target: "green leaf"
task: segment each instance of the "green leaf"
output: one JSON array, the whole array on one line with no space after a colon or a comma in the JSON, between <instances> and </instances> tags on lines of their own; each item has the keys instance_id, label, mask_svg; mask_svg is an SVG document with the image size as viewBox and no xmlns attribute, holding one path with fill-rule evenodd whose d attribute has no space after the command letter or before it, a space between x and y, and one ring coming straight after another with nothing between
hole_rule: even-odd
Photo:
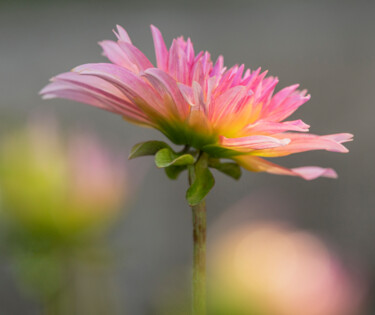
<instances>
[{"instance_id":1,"label":"green leaf","mask_svg":"<svg viewBox=\"0 0 375 315\"><path fill-rule=\"evenodd\" d=\"M206 196L213 187L215 183L214 177L208 168L204 168L195 174L197 176L196 177L194 181L187 191L186 196L186 198L190 206L194 206L198 204L203 201Z\"/></svg>"},{"instance_id":2,"label":"green leaf","mask_svg":"<svg viewBox=\"0 0 375 315\"><path fill-rule=\"evenodd\" d=\"M200 156L197 162L192 166L188 166L189 174L189 181L191 185L186 193L186 198L190 206L195 206L202 202L206 196L213 187L215 183L214 178L208 167L208 154L203 152Z\"/></svg>"},{"instance_id":3,"label":"green leaf","mask_svg":"<svg viewBox=\"0 0 375 315\"><path fill-rule=\"evenodd\" d=\"M130 153L128 158L129 160L137 157L150 155L154 155L160 150L164 148L170 148L169 145L164 142L160 141L149 141L145 142L139 143L133 146Z\"/></svg>"},{"instance_id":4,"label":"green leaf","mask_svg":"<svg viewBox=\"0 0 375 315\"><path fill-rule=\"evenodd\" d=\"M226 162L222 163L217 159L210 159L209 162L209 166L216 169L221 172L237 180L241 177L242 173L240 166L236 163L232 162Z\"/></svg>"},{"instance_id":5,"label":"green leaf","mask_svg":"<svg viewBox=\"0 0 375 315\"><path fill-rule=\"evenodd\" d=\"M190 165L194 164L195 160L193 156L190 154L185 154L179 155L174 152L169 148L163 148L156 153L155 158L155 163L157 167L162 168L167 167L172 165L175 166L179 166Z\"/></svg>"},{"instance_id":6,"label":"green leaf","mask_svg":"<svg viewBox=\"0 0 375 315\"><path fill-rule=\"evenodd\" d=\"M176 166L172 165L170 166L165 168L165 172L168 177L173 180L177 179L181 172L182 172L188 168L185 166Z\"/></svg>"}]
</instances>

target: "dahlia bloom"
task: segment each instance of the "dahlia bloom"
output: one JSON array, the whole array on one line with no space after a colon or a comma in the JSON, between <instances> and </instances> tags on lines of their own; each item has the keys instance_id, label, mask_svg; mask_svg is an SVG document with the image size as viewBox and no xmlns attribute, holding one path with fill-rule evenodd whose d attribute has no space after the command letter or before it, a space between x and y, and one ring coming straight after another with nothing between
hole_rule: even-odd
<instances>
[{"instance_id":1,"label":"dahlia bloom","mask_svg":"<svg viewBox=\"0 0 375 315\"><path fill-rule=\"evenodd\" d=\"M99 43L103 49L104 54L112 63L95 63L80 65L69 72L58 75L41 92L44 98L65 98L88 104L121 115L125 119L133 123L157 129L165 135L175 144L188 146L204 152L215 158L230 158L249 171L298 176L310 180L321 176L334 178L338 176L333 169L312 166L289 169L267 161L262 157L276 157L313 150L324 150L344 153L349 151L341 144L353 139L351 134L345 133L320 136L307 133L310 127L301 120L285 120L310 98L306 90L298 91L298 84L284 88L274 94L278 81L277 77L267 76L267 71L245 69L243 65L236 65L228 69L224 65L221 55L214 64L208 52L195 53L191 40L181 37L174 39L168 51L160 31L156 27L151 26L156 56L156 66L132 43L127 33L121 26L117 26L117 41L106 40Z\"/></svg>"}]
</instances>

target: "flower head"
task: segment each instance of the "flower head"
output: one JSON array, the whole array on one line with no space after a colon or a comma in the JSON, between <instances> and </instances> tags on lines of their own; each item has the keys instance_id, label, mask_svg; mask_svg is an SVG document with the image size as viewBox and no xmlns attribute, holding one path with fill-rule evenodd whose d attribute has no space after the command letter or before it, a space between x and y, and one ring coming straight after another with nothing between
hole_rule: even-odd
<instances>
[{"instance_id":1,"label":"flower head","mask_svg":"<svg viewBox=\"0 0 375 315\"><path fill-rule=\"evenodd\" d=\"M321 136L308 134L309 126L300 120L285 120L310 98L306 90L298 91L298 85L292 85L274 93L278 81L277 77L267 76L267 71L245 69L244 65L236 65L228 69L224 65L222 55L214 63L208 52L195 53L191 40L180 37L174 40L168 50L160 32L156 27L151 26L156 56L156 66L132 43L127 33L121 26L117 26L117 42L106 40L99 43L103 49L104 55L112 62L86 64L76 67L70 72L57 75L41 92L44 98L65 98L89 104L123 116L127 120L133 123L158 129L176 144L192 147L216 158L231 158L246 169L257 172L263 171L276 174L299 176L309 180L320 176L331 177L337 176L334 170L317 167L307 167L288 169L272 163L261 157L277 157L312 150L324 150L338 152L348 152L342 143L352 140L352 134L345 133Z\"/></svg>"}]
</instances>

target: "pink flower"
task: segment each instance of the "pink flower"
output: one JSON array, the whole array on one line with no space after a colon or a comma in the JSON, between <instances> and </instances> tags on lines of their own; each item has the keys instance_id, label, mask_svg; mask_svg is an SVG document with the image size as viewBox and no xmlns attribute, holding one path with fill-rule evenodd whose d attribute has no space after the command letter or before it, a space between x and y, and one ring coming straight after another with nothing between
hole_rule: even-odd
<instances>
[{"instance_id":1,"label":"pink flower","mask_svg":"<svg viewBox=\"0 0 375 315\"><path fill-rule=\"evenodd\" d=\"M252 314L256 308L256 314L264 314L293 315L299 314L310 315L347 315L358 314L363 300L364 288L363 283L346 269L335 254L329 250L323 242L314 235L276 222L258 222L254 224L244 224L224 234L215 244L212 258L213 276L213 291L218 295L216 299L217 307L225 304L232 307L225 313ZM243 312L232 312L239 307Z\"/></svg>"},{"instance_id":2,"label":"pink flower","mask_svg":"<svg viewBox=\"0 0 375 315\"><path fill-rule=\"evenodd\" d=\"M297 84L287 87L273 94L279 79L267 75L267 71L245 69L243 65L236 65L228 69L223 65L223 57L219 56L214 64L208 52L195 53L190 37L185 41L183 37L174 39L168 51L160 32L156 27L151 26L154 41L157 64L156 68L141 51L133 45L127 33L121 26L117 26L117 42L107 40L99 43L103 49L105 56L113 63L101 63L85 64L52 78L52 82L41 91L43 98L65 98L89 104L116 113L133 123L158 129L176 144L190 146L205 152L214 157L233 159L244 168L251 171L296 176L309 180L322 176L336 178L337 174L332 168L306 167L289 169L267 161L261 157L275 157L313 150L324 150L344 153L349 151L341 144L352 140L352 134L345 133L321 136L308 134L309 126L300 120L284 121L303 104L310 99L305 90L299 92Z\"/></svg>"}]
</instances>

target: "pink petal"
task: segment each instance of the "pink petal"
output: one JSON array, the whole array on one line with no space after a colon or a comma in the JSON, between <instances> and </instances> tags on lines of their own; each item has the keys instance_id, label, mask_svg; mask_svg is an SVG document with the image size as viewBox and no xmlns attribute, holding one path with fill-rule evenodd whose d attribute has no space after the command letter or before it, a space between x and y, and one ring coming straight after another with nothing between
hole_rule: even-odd
<instances>
[{"instance_id":1,"label":"pink petal","mask_svg":"<svg viewBox=\"0 0 375 315\"><path fill-rule=\"evenodd\" d=\"M232 84L233 85L238 85L240 82L242 78L242 76L244 69L244 64L242 64L238 69L235 74L234 77Z\"/></svg>"},{"instance_id":2,"label":"pink petal","mask_svg":"<svg viewBox=\"0 0 375 315\"><path fill-rule=\"evenodd\" d=\"M235 149L242 152L249 152L255 150L260 150L269 148L273 148L287 145L291 140L286 138L284 139L279 139L268 136L252 136L237 138L228 138L221 136L220 139L220 144L224 147L230 148L231 149Z\"/></svg>"},{"instance_id":3,"label":"pink petal","mask_svg":"<svg viewBox=\"0 0 375 315\"><path fill-rule=\"evenodd\" d=\"M268 70L265 70L256 77L253 83L253 89L256 89L260 84L264 85L265 78L268 73Z\"/></svg>"},{"instance_id":4,"label":"pink petal","mask_svg":"<svg viewBox=\"0 0 375 315\"><path fill-rule=\"evenodd\" d=\"M221 120L225 120L229 114L234 113L234 111L239 102L247 95L247 88L243 86L237 86L232 88L231 88L216 98L214 105L209 107L210 113L209 111L209 116L213 122L219 126Z\"/></svg>"},{"instance_id":5,"label":"pink petal","mask_svg":"<svg viewBox=\"0 0 375 315\"><path fill-rule=\"evenodd\" d=\"M335 134L323 136L323 138L329 139L336 142L341 143L343 143L348 142L353 140L353 135L349 133L338 133L340 134Z\"/></svg>"},{"instance_id":6,"label":"pink petal","mask_svg":"<svg viewBox=\"0 0 375 315\"><path fill-rule=\"evenodd\" d=\"M189 80L189 69L187 61L187 57L185 52L178 40L174 40L171 47L169 51L168 68L168 73L178 81L184 84L187 84ZM185 42L182 43L185 44Z\"/></svg>"},{"instance_id":7,"label":"pink petal","mask_svg":"<svg viewBox=\"0 0 375 315\"><path fill-rule=\"evenodd\" d=\"M204 71L202 58L197 59L199 60L195 60L190 72L189 82L197 81L201 86L202 85L204 84Z\"/></svg>"},{"instance_id":8,"label":"pink petal","mask_svg":"<svg viewBox=\"0 0 375 315\"><path fill-rule=\"evenodd\" d=\"M272 101L268 106L267 108L267 112L271 112L275 110L278 110L283 101L287 99L290 95L296 91L299 86L299 84L295 84L284 88L274 95Z\"/></svg>"},{"instance_id":9,"label":"pink petal","mask_svg":"<svg viewBox=\"0 0 375 315\"><path fill-rule=\"evenodd\" d=\"M67 85L71 88L77 89L91 93L95 98L102 99L104 103L109 102L116 103L120 107L130 108L140 114L142 113L137 107L137 106L131 103L120 90L111 84L104 80L97 77L81 75L73 72L67 72L59 75L51 79L54 82Z\"/></svg>"},{"instance_id":10,"label":"pink petal","mask_svg":"<svg viewBox=\"0 0 375 315\"><path fill-rule=\"evenodd\" d=\"M242 86L243 84L244 86L247 79L250 75L251 74L251 70L249 69L248 68L245 72L245 73L241 82Z\"/></svg>"},{"instance_id":11,"label":"pink petal","mask_svg":"<svg viewBox=\"0 0 375 315\"><path fill-rule=\"evenodd\" d=\"M169 75L162 70L155 68L150 68L145 71L143 75L155 88L161 95L164 99L168 95L173 101L174 106L178 113L181 119L185 119L189 111L189 108L175 80ZM165 102L163 103L169 105L171 102Z\"/></svg>"},{"instance_id":12,"label":"pink petal","mask_svg":"<svg viewBox=\"0 0 375 315\"><path fill-rule=\"evenodd\" d=\"M268 77L263 81L261 95L258 100L260 103L269 104L270 100L271 101L274 90L279 81L278 78L270 77Z\"/></svg>"},{"instance_id":13,"label":"pink petal","mask_svg":"<svg viewBox=\"0 0 375 315\"><path fill-rule=\"evenodd\" d=\"M43 99L63 98L87 104L119 114L120 112L104 104L96 98L89 94L90 93L85 93L79 90L74 89L70 89L65 85L59 85L54 82L49 84L40 91Z\"/></svg>"},{"instance_id":14,"label":"pink petal","mask_svg":"<svg viewBox=\"0 0 375 315\"><path fill-rule=\"evenodd\" d=\"M69 99L84 103L122 115L135 122L150 125L152 124L145 114L138 108L123 96L121 92L107 82L96 77L84 76L71 72L69 73L63 73L52 79L54 81L48 85L39 93L43 95L43 99L54 98L62 98Z\"/></svg>"},{"instance_id":15,"label":"pink petal","mask_svg":"<svg viewBox=\"0 0 375 315\"><path fill-rule=\"evenodd\" d=\"M192 89L193 89L194 101L195 105L197 105L204 110L205 108L204 98L203 91L201 86L198 82L194 81L193 80Z\"/></svg>"},{"instance_id":16,"label":"pink petal","mask_svg":"<svg viewBox=\"0 0 375 315\"><path fill-rule=\"evenodd\" d=\"M242 85L251 86L252 86L255 81L258 77L261 70L260 66L259 68L258 68L250 73L250 75L248 75L246 79L243 80Z\"/></svg>"},{"instance_id":17,"label":"pink petal","mask_svg":"<svg viewBox=\"0 0 375 315\"><path fill-rule=\"evenodd\" d=\"M276 121L281 121L288 117L296 111L299 107L310 99L310 95L305 95L307 91L296 91L299 85L292 85L280 91L275 95L272 98L270 102L264 110L261 117L267 117L267 120Z\"/></svg>"},{"instance_id":18,"label":"pink petal","mask_svg":"<svg viewBox=\"0 0 375 315\"><path fill-rule=\"evenodd\" d=\"M224 63L224 59L222 55L219 55L216 62L211 71L210 76L213 77L215 76L219 78L223 73L225 70Z\"/></svg>"},{"instance_id":19,"label":"pink petal","mask_svg":"<svg viewBox=\"0 0 375 315\"><path fill-rule=\"evenodd\" d=\"M137 72L138 70L137 66L134 63L130 62L130 61L126 53L120 47L116 42L108 40L104 40L106 41L99 42L99 44L102 48L103 50L103 54L113 63L123 67L133 72Z\"/></svg>"},{"instance_id":20,"label":"pink petal","mask_svg":"<svg viewBox=\"0 0 375 315\"><path fill-rule=\"evenodd\" d=\"M352 134L337 134L324 136L320 136L311 134L283 133L280 133L280 134L272 136L279 138L284 138L286 137L291 139L291 142L287 146L256 151L253 153L260 156L269 157L286 156L294 153L298 153L313 150L324 150L334 152L347 153L348 149L341 144L341 142L350 141ZM340 141L336 141L338 137Z\"/></svg>"},{"instance_id":21,"label":"pink petal","mask_svg":"<svg viewBox=\"0 0 375 315\"><path fill-rule=\"evenodd\" d=\"M168 60L168 51L161 33L158 28L157 28L153 25L151 25L151 29L154 43L156 58L157 63L157 67L165 71L167 70Z\"/></svg>"},{"instance_id":22,"label":"pink petal","mask_svg":"<svg viewBox=\"0 0 375 315\"><path fill-rule=\"evenodd\" d=\"M179 83L178 84L179 88L187 103L191 106L191 110L195 110L202 111L206 112L206 104L205 104L203 92L201 86L195 80L192 85L192 87Z\"/></svg>"},{"instance_id":23,"label":"pink petal","mask_svg":"<svg viewBox=\"0 0 375 315\"><path fill-rule=\"evenodd\" d=\"M211 59L210 54L206 51L203 56L202 61L203 71L205 80L208 77L212 70L212 63Z\"/></svg>"},{"instance_id":24,"label":"pink petal","mask_svg":"<svg viewBox=\"0 0 375 315\"><path fill-rule=\"evenodd\" d=\"M138 72L143 71L149 68L153 68L152 64L144 54L137 48L131 44L124 42L119 41L118 44L119 46L124 52L127 56L130 62L137 66Z\"/></svg>"},{"instance_id":25,"label":"pink petal","mask_svg":"<svg viewBox=\"0 0 375 315\"><path fill-rule=\"evenodd\" d=\"M116 36L118 39L118 40L132 44L131 40L128 34L125 29L121 26L120 25L116 25L117 29L117 33L114 29L113 31Z\"/></svg>"},{"instance_id":26,"label":"pink petal","mask_svg":"<svg viewBox=\"0 0 375 315\"><path fill-rule=\"evenodd\" d=\"M196 105L195 102L193 88L189 86L185 85L181 83L177 83L180 90L183 96L186 101L190 106L194 106Z\"/></svg>"},{"instance_id":27,"label":"pink petal","mask_svg":"<svg viewBox=\"0 0 375 315\"><path fill-rule=\"evenodd\" d=\"M54 82L61 81L68 82L74 84L83 88L85 87L89 89L93 92L99 93L105 96L109 95L109 96L117 99L118 100L123 100L120 98L126 99L119 89L114 86L110 83L104 80L97 77L91 76L86 76L73 72L68 72L57 75L50 80Z\"/></svg>"},{"instance_id":28,"label":"pink petal","mask_svg":"<svg viewBox=\"0 0 375 315\"><path fill-rule=\"evenodd\" d=\"M280 122L265 121L259 120L259 121L246 127L246 131L250 133L265 133L269 134L278 133L286 131L308 132L310 126L306 124L301 120L287 121L279 123Z\"/></svg>"},{"instance_id":29,"label":"pink petal","mask_svg":"<svg viewBox=\"0 0 375 315\"><path fill-rule=\"evenodd\" d=\"M320 177L337 178L338 176L336 172L333 169L329 168L324 168L313 166L308 166L310 167L305 167L293 168L292 171L307 180L312 180L317 178Z\"/></svg>"},{"instance_id":30,"label":"pink petal","mask_svg":"<svg viewBox=\"0 0 375 315\"><path fill-rule=\"evenodd\" d=\"M207 111L209 111L209 109L211 101L212 93L217 84L218 78L217 76L212 76L214 77L210 77L207 81L206 99L206 103Z\"/></svg>"},{"instance_id":31,"label":"pink petal","mask_svg":"<svg viewBox=\"0 0 375 315\"><path fill-rule=\"evenodd\" d=\"M50 91L42 96L43 99L60 98L76 101L82 103L88 104L113 113L121 115L127 120L133 123L145 126L149 126L156 127L156 125L147 118L129 109L125 111L123 109L119 108L110 102L105 103L101 100L90 94L82 90L78 90L64 86L65 87L58 87L55 82L50 84L55 86L49 88Z\"/></svg>"},{"instance_id":32,"label":"pink petal","mask_svg":"<svg viewBox=\"0 0 375 315\"><path fill-rule=\"evenodd\" d=\"M189 67L191 66L193 62L195 57L194 48L190 38L188 38L186 43L186 47L185 51L186 51L187 60Z\"/></svg>"},{"instance_id":33,"label":"pink petal","mask_svg":"<svg viewBox=\"0 0 375 315\"><path fill-rule=\"evenodd\" d=\"M101 78L112 84L122 91L125 95L144 111L150 111L150 114L155 115L161 114L166 116L167 110L164 105L162 100L157 92L148 84L135 74L121 67L111 64L99 63L97 64L87 64L76 67L73 71L84 75L89 75Z\"/></svg>"},{"instance_id":34,"label":"pink petal","mask_svg":"<svg viewBox=\"0 0 375 315\"><path fill-rule=\"evenodd\" d=\"M337 174L333 169L329 168L323 168L314 166L304 167L289 169L270 162L261 158L253 156L244 156L242 155L235 158L239 165L246 169L250 171L257 172L266 172L278 175L283 175L296 176L301 177L306 180L312 180L320 177L337 178Z\"/></svg>"}]
</instances>

